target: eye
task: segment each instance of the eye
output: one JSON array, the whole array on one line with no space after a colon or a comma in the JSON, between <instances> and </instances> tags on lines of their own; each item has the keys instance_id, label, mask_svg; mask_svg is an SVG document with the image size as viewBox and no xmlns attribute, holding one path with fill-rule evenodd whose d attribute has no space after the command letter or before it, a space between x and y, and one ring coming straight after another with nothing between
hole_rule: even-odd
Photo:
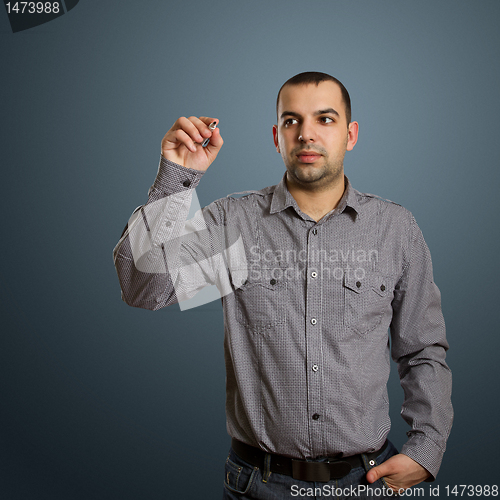
<instances>
[{"instance_id":1,"label":"eye","mask_svg":"<svg viewBox=\"0 0 500 500\"><path fill-rule=\"evenodd\" d=\"M288 127L297 123L297 119L293 118L289 118L284 121L284 126L287 127Z\"/></svg>"},{"instance_id":2,"label":"eye","mask_svg":"<svg viewBox=\"0 0 500 500\"><path fill-rule=\"evenodd\" d=\"M320 117L320 119L321 122L326 124L330 123L334 123L334 122L333 118L327 116L324 116Z\"/></svg>"}]
</instances>

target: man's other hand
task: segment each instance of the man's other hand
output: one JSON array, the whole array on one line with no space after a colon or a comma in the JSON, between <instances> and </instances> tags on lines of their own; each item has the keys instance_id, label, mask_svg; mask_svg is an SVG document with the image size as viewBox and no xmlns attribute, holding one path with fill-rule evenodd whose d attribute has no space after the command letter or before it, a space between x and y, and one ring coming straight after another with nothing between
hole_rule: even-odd
<instances>
[{"instance_id":1,"label":"man's other hand","mask_svg":"<svg viewBox=\"0 0 500 500\"><path fill-rule=\"evenodd\" d=\"M383 477L388 486L396 492L406 489L419 483L430 477L430 473L426 469L409 457L403 454L398 454L393 456L381 464L371 469L366 476L370 484Z\"/></svg>"},{"instance_id":2,"label":"man's other hand","mask_svg":"<svg viewBox=\"0 0 500 500\"><path fill-rule=\"evenodd\" d=\"M207 117L198 117L192 116L188 118L184 117L180 117L166 134L163 139L161 145L161 150L163 157L171 161L186 167L202 171L206 170L215 159L223 144L219 129L210 130L208 126L215 121L218 125L218 119ZM208 146L202 148L202 144L205 139L210 139Z\"/></svg>"}]
</instances>

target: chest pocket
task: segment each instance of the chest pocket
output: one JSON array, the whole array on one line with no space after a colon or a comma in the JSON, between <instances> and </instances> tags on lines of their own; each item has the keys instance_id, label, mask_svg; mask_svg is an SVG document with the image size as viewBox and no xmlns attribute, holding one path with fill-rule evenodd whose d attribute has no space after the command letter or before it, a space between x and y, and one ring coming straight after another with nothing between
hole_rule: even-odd
<instances>
[{"instance_id":1,"label":"chest pocket","mask_svg":"<svg viewBox=\"0 0 500 500\"><path fill-rule=\"evenodd\" d=\"M235 295L236 317L238 322L253 331L259 333L272 333L277 326L285 323L286 319L286 306L285 308L287 284L283 278L275 277L274 269L261 269L257 272L250 272L246 281L235 290Z\"/></svg>"},{"instance_id":2,"label":"chest pocket","mask_svg":"<svg viewBox=\"0 0 500 500\"><path fill-rule=\"evenodd\" d=\"M391 279L374 272L365 272L365 277L357 279L353 272L344 274L344 286L345 308L344 323L358 333L362 335L369 333L378 327L381 322L384 315L390 312L392 297Z\"/></svg>"}]
</instances>

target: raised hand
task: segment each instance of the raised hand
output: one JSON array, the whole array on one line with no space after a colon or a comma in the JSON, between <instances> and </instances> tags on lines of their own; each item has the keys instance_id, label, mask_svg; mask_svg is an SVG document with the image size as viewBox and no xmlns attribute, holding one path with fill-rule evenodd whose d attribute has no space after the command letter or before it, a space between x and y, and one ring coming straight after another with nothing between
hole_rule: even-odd
<instances>
[{"instance_id":1,"label":"raised hand","mask_svg":"<svg viewBox=\"0 0 500 500\"><path fill-rule=\"evenodd\" d=\"M223 140L217 127L218 123L218 119L207 117L198 117L192 116L188 118L184 117L180 117L166 134L161 142L162 155L169 160L186 167L202 171L206 170L215 159L223 144ZM209 137L210 141L206 147L202 147L202 142ZM215 130L210 130L209 125L215 122L216 126Z\"/></svg>"}]
</instances>

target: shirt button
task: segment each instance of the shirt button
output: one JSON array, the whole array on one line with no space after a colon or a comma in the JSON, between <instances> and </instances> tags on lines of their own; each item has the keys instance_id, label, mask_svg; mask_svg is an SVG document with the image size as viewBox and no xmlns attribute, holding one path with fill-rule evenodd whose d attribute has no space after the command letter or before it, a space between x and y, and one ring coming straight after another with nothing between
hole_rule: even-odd
<instances>
[{"instance_id":1,"label":"shirt button","mask_svg":"<svg viewBox=\"0 0 500 500\"><path fill-rule=\"evenodd\" d=\"M171 221L168 221L164 224L168 227L170 227L172 225Z\"/></svg>"},{"instance_id":2,"label":"shirt button","mask_svg":"<svg viewBox=\"0 0 500 500\"><path fill-rule=\"evenodd\" d=\"M320 415L316 413L314 415L313 413L312 419L314 420L318 420L320 417Z\"/></svg>"},{"instance_id":3,"label":"shirt button","mask_svg":"<svg viewBox=\"0 0 500 500\"><path fill-rule=\"evenodd\" d=\"M358 281L357 280L356 285L359 289L361 287L361 283L362 282Z\"/></svg>"},{"instance_id":4,"label":"shirt button","mask_svg":"<svg viewBox=\"0 0 500 500\"><path fill-rule=\"evenodd\" d=\"M314 271L311 273L311 275L314 279L315 278L318 276L318 273Z\"/></svg>"},{"instance_id":5,"label":"shirt button","mask_svg":"<svg viewBox=\"0 0 500 500\"><path fill-rule=\"evenodd\" d=\"M271 279L270 282L271 285L275 285L277 283L276 279Z\"/></svg>"},{"instance_id":6,"label":"shirt button","mask_svg":"<svg viewBox=\"0 0 500 500\"><path fill-rule=\"evenodd\" d=\"M317 322L316 318L312 318L310 322L311 322L312 325L316 325L317 323Z\"/></svg>"},{"instance_id":7,"label":"shirt button","mask_svg":"<svg viewBox=\"0 0 500 500\"><path fill-rule=\"evenodd\" d=\"M185 187L189 187L191 185L191 181L190 180L186 180L183 182L183 186Z\"/></svg>"},{"instance_id":8,"label":"shirt button","mask_svg":"<svg viewBox=\"0 0 500 500\"><path fill-rule=\"evenodd\" d=\"M315 364L312 366L312 370L315 372L317 372L319 368L317 364Z\"/></svg>"},{"instance_id":9,"label":"shirt button","mask_svg":"<svg viewBox=\"0 0 500 500\"><path fill-rule=\"evenodd\" d=\"M385 285L381 285L380 289L381 291L385 291L386 288Z\"/></svg>"},{"instance_id":10,"label":"shirt button","mask_svg":"<svg viewBox=\"0 0 500 500\"><path fill-rule=\"evenodd\" d=\"M312 232L315 236L317 233L317 229L316 228L312 230Z\"/></svg>"}]
</instances>

